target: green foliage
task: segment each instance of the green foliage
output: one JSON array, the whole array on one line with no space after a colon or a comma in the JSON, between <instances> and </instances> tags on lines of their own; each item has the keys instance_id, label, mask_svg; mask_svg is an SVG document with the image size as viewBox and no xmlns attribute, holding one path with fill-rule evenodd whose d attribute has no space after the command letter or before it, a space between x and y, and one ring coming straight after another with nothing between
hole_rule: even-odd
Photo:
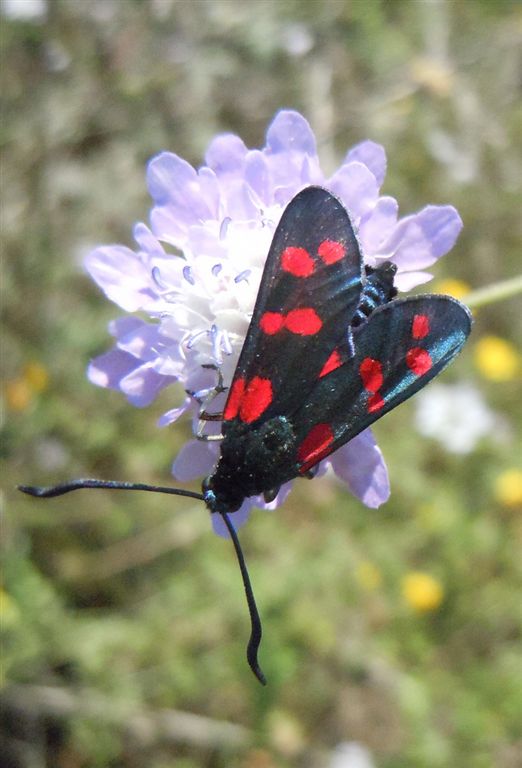
<instances>
[{"instance_id":1,"label":"green foliage","mask_svg":"<svg viewBox=\"0 0 522 768\"><path fill-rule=\"evenodd\" d=\"M187 425L160 432L155 419L179 398L173 390L147 410L134 410L117 394L95 388L84 378L87 360L110 346L106 323L120 314L81 273L81 256L97 242L131 242L131 223L148 215L144 168L147 158L164 148L201 164L206 144L216 131L236 131L250 146L262 145L265 127L280 106L296 107L312 121L326 170L332 170L349 146L367 137L384 143L390 161L386 185L405 211L447 201L458 207L466 226L454 251L436 267L436 277L458 277L477 287L515 274L519 258L520 130L516 31L521 9L512 3L315 2L292 0L85 3L55 0L41 21L2 19L4 90L3 152L4 327L2 336L7 416L1 444L8 509L4 521L2 652L5 745L13 765L117 768L261 768L328 765L328 756L338 742L356 740L370 749L378 768L448 768L452 766L515 768L522 761L521 510L498 499L496 478L520 456L520 400L517 382L487 382L473 366L473 345L482 334L519 338L522 314L514 299L479 311L473 340L445 380L472 380L505 422L504 433L485 438L473 452L458 457L416 433L410 403L391 414L375 430L391 471L392 499L375 512L362 507L329 478L297 484L283 510L254 514L242 537L265 626L260 658L270 684L261 690L243 659L248 623L239 576L229 543L214 537L202 506L184 500L89 492L41 503L15 493L15 483L52 483L74 475L127 478L166 484L174 455L187 436ZM404 598L404 576L420 572L431 575L441 590L440 604L423 611ZM166 727L165 711L206 716L198 725ZM233 723L249 732L226 730Z\"/></svg>"}]
</instances>

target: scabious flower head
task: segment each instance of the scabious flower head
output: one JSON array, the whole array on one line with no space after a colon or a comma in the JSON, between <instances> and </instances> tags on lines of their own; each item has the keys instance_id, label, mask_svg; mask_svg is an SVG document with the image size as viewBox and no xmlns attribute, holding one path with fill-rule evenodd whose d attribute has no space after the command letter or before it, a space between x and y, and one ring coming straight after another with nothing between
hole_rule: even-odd
<instances>
[{"instance_id":1,"label":"scabious flower head","mask_svg":"<svg viewBox=\"0 0 522 768\"><path fill-rule=\"evenodd\" d=\"M113 321L109 329L115 339L115 348L91 362L88 375L94 383L121 391L134 406L148 406L162 389L177 381L187 393L187 397L159 419L162 426L173 423L183 414L191 415L195 429L199 406L191 391L202 397L216 385L215 365L222 371L225 385L229 387L250 320L264 265L274 231L286 205L304 187L318 183L340 197L350 212L367 264L373 267L388 259L397 264L396 287L405 291L430 279L426 269L453 246L463 223L452 206L427 206L418 213L399 219L396 199L378 194L387 169L384 148L368 140L351 149L334 175L325 178L318 159L315 138L305 118L293 111L280 111L269 126L264 148L249 150L238 136L227 134L215 137L207 151L204 164L198 171L174 153L163 152L149 162L147 180L153 203L149 226L139 222L134 228L135 250L117 244L98 248L86 258L87 270L111 300L128 314ZM377 507L389 497L387 467L369 429L322 462L322 471L330 467L368 507ZM173 475L185 482L210 473L218 458L219 443L192 440L183 447L173 464ZM234 515L235 525L242 524L252 505L272 508L280 503L291 485L287 484L269 506L260 498L248 499ZM223 393L211 406L219 412L226 397ZM151 321L142 320L135 312L145 313ZM215 527L219 528L219 515L212 515Z\"/></svg>"}]
</instances>

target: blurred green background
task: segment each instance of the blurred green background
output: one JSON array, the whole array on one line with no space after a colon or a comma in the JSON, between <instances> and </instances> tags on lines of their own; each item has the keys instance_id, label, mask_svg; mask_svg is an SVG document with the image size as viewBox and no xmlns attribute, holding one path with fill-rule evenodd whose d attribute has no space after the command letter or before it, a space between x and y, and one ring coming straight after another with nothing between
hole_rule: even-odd
<instances>
[{"instance_id":1,"label":"blurred green background","mask_svg":"<svg viewBox=\"0 0 522 768\"><path fill-rule=\"evenodd\" d=\"M296 108L312 122L325 172L332 172L349 147L367 137L384 144L389 158L384 191L398 198L403 215L430 203L452 203L466 224L453 252L435 266L436 287L459 294L517 274L520 267L522 6L505 0L459 2L267 0L1 0L2 83L2 177L4 426L1 447L7 508L3 517L2 666L3 765L32 768L275 768L443 768L451 766L518 768L522 765L522 505L520 375L521 304L514 299L479 309L471 341L441 383L467 384L482 403L475 420L486 432L461 454L449 451L443 428L439 439L419 435L415 402L403 405L375 428L393 480L391 501L377 511L364 508L331 478L297 484L284 507L274 513L255 512L241 535L265 625L261 659L270 684L262 690L244 662L249 623L231 544L214 536L201 504L163 497L87 492L43 503L16 494L15 483L52 483L76 475L167 483L172 459L189 434L187 424L159 431L155 420L175 399L169 391L146 410L133 409L119 394L94 387L84 376L88 360L111 346L106 323L119 314L81 270L82 257L99 242L131 244L131 225L149 214L144 172L147 158L166 148L199 165L214 133L235 131L252 147L263 145L266 127L279 107ZM356 742L352 751L339 749L343 742Z\"/></svg>"}]
</instances>

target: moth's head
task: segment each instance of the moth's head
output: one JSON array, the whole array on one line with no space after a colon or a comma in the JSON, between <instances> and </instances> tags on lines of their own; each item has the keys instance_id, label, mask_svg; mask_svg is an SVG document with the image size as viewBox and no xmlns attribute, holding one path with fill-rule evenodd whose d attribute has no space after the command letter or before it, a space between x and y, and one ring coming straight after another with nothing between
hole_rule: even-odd
<instances>
[{"instance_id":1,"label":"moth's head","mask_svg":"<svg viewBox=\"0 0 522 768\"><path fill-rule=\"evenodd\" d=\"M397 290L394 286L394 279L398 269L397 265L389 261L385 261L376 268L366 267L365 269L367 278L371 278L371 283L380 290L384 303L394 298L397 294Z\"/></svg>"},{"instance_id":2,"label":"moth's head","mask_svg":"<svg viewBox=\"0 0 522 768\"><path fill-rule=\"evenodd\" d=\"M212 513L217 511L217 502L216 495L211 485L212 476L207 476L202 483L202 492L205 504L210 512Z\"/></svg>"},{"instance_id":3,"label":"moth's head","mask_svg":"<svg viewBox=\"0 0 522 768\"><path fill-rule=\"evenodd\" d=\"M219 483L220 476L216 474L207 476L202 484L202 493L204 502L208 510L212 513L231 513L237 511L244 500L244 495L236 491L236 487L233 482L227 482Z\"/></svg>"},{"instance_id":4,"label":"moth's head","mask_svg":"<svg viewBox=\"0 0 522 768\"><path fill-rule=\"evenodd\" d=\"M395 274L396 274L398 269L397 265L390 261L385 261L380 265L379 270L383 276L387 276L389 278L394 278Z\"/></svg>"}]
</instances>

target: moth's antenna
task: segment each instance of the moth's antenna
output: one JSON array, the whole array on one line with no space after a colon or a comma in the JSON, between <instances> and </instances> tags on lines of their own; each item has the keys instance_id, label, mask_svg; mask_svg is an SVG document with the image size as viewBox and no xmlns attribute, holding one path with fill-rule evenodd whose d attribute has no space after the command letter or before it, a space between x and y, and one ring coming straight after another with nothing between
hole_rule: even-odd
<instances>
[{"instance_id":1,"label":"moth's antenna","mask_svg":"<svg viewBox=\"0 0 522 768\"><path fill-rule=\"evenodd\" d=\"M249 576L248 571L237 534L226 512L219 512L224 521L232 540L240 569L247 601L251 622L251 633L247 648L247 660L250 667L254 674L261 684L266 685L266 678L259 665L257 655L262 636L262 629L261 622Z\"/></svg>"},{"instance_id":2,"label":"moth's antenna","mask_svg":"<svg viewBox=\"0 0 522 768\"><path fill-rule=\"evenodd\" d=\"M99 488L113 490L144 491L182 496L204 501L204 496L199 493L187 490L161 486L110 480L86 479L77 479L72 481L48 487L19 485L18 489L23 492L34 497L43 498L50 498L60 496L76 490ZM247 659L250 667L257 678L262 684L266 686L266 679L258 663L257 655L262 636L262 626L243 553L235 530L227 514L221 511L221 514L232 540L240 569L247 601L251 622L251 633L247 648Z\"/></svg>"},{"instance_id":3,"label":"moth's antenna","mask_svg":"<svg viewBox=\"0 0 522 768\"><path fill-rule=\"evenodd\" d=\"M111 480L106 481L95 479L77 479L69 482L48 487L19 485L18 489L23 492L34 497L47 498L59 496L77 490L88 488L101 488L115 490L125 490L144 491L177 495L204 501L203 495L192 491L167 487L150 485L141 483L122 482Z\"/></svg>"}]
</instances>

